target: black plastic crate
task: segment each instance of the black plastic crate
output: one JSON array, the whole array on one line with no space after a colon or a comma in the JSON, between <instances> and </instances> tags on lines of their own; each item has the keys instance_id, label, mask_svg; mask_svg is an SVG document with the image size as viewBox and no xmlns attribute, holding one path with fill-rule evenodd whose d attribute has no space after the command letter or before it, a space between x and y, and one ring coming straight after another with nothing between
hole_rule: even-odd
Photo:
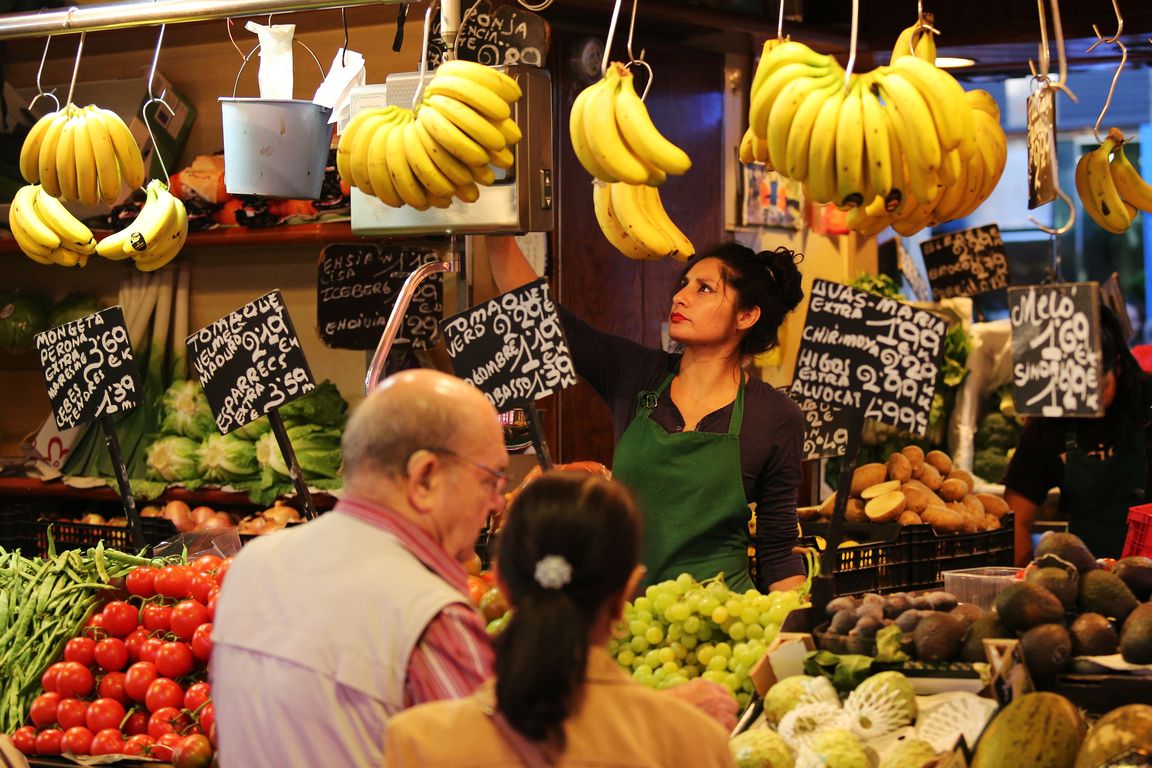
<instances>
[{"instance_id":1,"label":"black plastic crate","mask_svg":"<svg viewBox=\"0 0 1152 768\"><path fill-rule=\"evenodd\" d=\"M67 521L38 520L34 523L36 551L39 556L46 557L48 553L48 533L50 528L56 552L68 549L88 549L103 541L106 548L132 553L136 552L127 526L98 525ZM170 520L160 517L141 517L142 531L146 544L150 547L176 535L176 530Z\"/></svg>"},{"instance_id":2,"label":"black plastic crate","mask_svg":"<svg viewBox=\"0 0 1152 768\"><path fill-rule=\"evenodd\" d=\"M25 556L32 556L36 553L35 513L29 505L21 503L5 503L0 506L0 546L6 550L11 551L19 549Z\"/></svg>"},{"instance_id":3,"label":"black plastic crate","mask_svg":"<svg viewBox=\"0 0 1152 768\"><path fill-rule=\"evenodd\" d=\"M944 571L956 570L989 566L1012 566L1014 562L1014 516L1010 513L1001 518L1001 529L968 533L936 535L929 529L932 539L933 550L917 561L917 577L919 581L942 587Z\"/></svg>"}]
</instances>

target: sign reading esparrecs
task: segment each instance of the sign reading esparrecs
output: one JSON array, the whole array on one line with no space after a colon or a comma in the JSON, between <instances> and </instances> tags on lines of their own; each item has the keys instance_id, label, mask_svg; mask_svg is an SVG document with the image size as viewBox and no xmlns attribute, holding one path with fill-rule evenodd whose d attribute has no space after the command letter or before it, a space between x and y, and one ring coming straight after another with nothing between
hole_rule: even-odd
<instances>
[{"instance_id":1,"label":"sign reading esparrecs","mask_svg":"<svg viewBox=\"0 0 1152 768\"><path fill-rule=\"evenodd\" d=\"M187 344L190 363L203 388L221 434L226 434L265 415L274 408L296 399L315 388L315 383L279 290L275 290L238 309L188 337Z\"/></svg>"},{"instance_id":2,"label":"sign reading esparrecs","mask_svg":"<svg viewBox=\"0 0 1152 768\"><path fill-rule=\"evenodd\" d=\"M798 401L812 400L858 411L863 416L918 435L926 431L948 323L938 315L898 301L833 282L816 279L809 297L809 306L798 353L792 395Z\"/></svg>"},{"instance_id":3,"label":"sign reading esparrecs","mask_svg":"<svg viewBox=\"0 0 1152 768\"><path fill-rule=\"evenodd\" d=\"M134 357L122 309L115 306L37 334L35 342L57 426L66 429L109 415L119 414L135 408L139 403L142 386L139 371Z\"/></svg>"}]
</instances>

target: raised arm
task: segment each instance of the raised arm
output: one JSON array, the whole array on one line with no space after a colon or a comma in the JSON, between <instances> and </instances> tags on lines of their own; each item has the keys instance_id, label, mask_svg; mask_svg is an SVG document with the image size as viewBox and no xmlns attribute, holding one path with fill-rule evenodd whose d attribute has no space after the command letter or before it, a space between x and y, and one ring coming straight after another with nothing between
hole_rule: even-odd
<instances>
[{"instance_id":1,"label":"raised arm","mask_svg":"<svg viewBox=\"0 0 1152 768\"><path fill-rule=\"evenodd\" d=\"M535 281L538 277L518 246L514 236L499 236L491 235L486 237L486 249L493 278L498 290L503 293Z\"/></svg>"}]
</instances>

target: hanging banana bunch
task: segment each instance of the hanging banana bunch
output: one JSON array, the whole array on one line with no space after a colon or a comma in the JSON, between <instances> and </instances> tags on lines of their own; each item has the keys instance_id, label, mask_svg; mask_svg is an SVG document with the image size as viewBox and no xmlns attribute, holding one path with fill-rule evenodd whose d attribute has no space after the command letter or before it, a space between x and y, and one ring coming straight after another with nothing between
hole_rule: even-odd
<instances>
[{"instance_id":1,"label":"hanging banana bunch","mask_svg":"<svg viewBox=\"0 0 1152 768\"><path fill-rule=\"evenodd\" d=\"M695 252L691 242L670 219L655 187L645 184L634 185L623 182L609 182L593 179L593 197L595 214L600 228L610 243L628 258L639 260L656 260L669 257L685 261Z\"/></svg>"},{"instance_id":2,"label":"hanging banana bunch","mask_svg":"<svg viewBox=\"0 0 1152 768\"><path fill-rule=\"evenodd\" d=\"M1117 128L1113 127L1098 148L1081 157L1077 164L1075 175L1076 188L1086 212L1102 229L1119 235L1128 229L1138 212L1152 213L1152 187L1141 177L1125 154L1123 145L1127 140Z\"/></svg>"}]
</instances>

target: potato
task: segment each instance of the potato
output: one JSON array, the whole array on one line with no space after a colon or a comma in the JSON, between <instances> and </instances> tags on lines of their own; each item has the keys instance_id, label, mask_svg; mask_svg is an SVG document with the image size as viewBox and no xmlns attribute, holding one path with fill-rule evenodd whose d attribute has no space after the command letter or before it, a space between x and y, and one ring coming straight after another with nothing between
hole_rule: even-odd
<instances>
[{"instance_id":1,"label":"potato","mask_svg":"<svg viewBox=\"0 0 1152 768\"><path fill-rule=\"evenodd\" d=\"M936 505L930 505L921 515L924 522L932 526L936 533L956 533L963 530L966 516L956 510Z\"/></svg>"},{"instance_id":2,"label":"potato","mask_svg":"<svg viewBox=\"0 0 1152 768\"><path fill-rule=\"evenodd\" d=\"M953 469L951 458L942 451L934 450L927 453L925 457L925 462L938 470L942 477L948 475Z\"/></svg>"},{"instance_id":3,"label":"potato","mask_svg":"<svg viewBox=\"0 0 1152 768\"><path fill-rule=\"evenodd\" d=\"M928 503L944 506L946 502L932 489L919 480L913 479L904 484L921 490L927 494L929 499Z\"/></svg>"},{"instance_id":4,"label":"potato","mask_svg":"<svg viewBox=\"0 0 1152 768\"><path fill-rule=\"evenodd\" d=\"M967 509L970 515L978 519L982 519L986 516L986 511L981 501L974 494L966 494L961 500Z\"/></svg>"},{"instance_id":5,"label":"potato","mask_svg":"<svg viewBox=\"0 0 1152 768\"><path fill-rule=\"evenodd\" d=\"M984 530L989 531L999 530L1002 526L1001 520L993 515L989 514L985 516Z\"/></svg>"},{"instance_id":6,"label":"potato","mask_svg":"<svg viewBox=\"0 0 1152 768\"><path fill-rule=\"evenodd\" d=\"M925 456L923 451L919 446L913 445L908 445L901 450L901 454L908 459L913 471L916 471L923 464Z\"/></svg>"},{"instance_id":7,"label":"potato","mask_svg":"<svg viewBox=\"0 0 1152 768\"><path fill-rule=\"evenodd\" d=\"M974 493L974 477L968 472L962 469L954 469L949 473L948 473L945 479L958 479L963 481L967 487L967 493Z\"/></svg>"},{"instance_id":8,"label":"potato","mask_svg":"<svg viewBox=\"0 0 1152 768\"><path fill-rule=\"evenodd\" d=\"M816 506L803 506L797 508L797 516L798 520L805 521L813 520L818 518L820 507ZM750 532L752 531L752 527L754 520L750 522Z\"/></svg>"},{"instance_id":9,"label":"potato","mask_svg":"<svg viewBox=\"0 0 1152 768\"><path fill-rule=\"evenodd\" d=\"M948 502L960 501L968 493L968 489L965 483L961 480L953 478L944 480L939 489L939 495Z\"/></svg>"},{"instance_id":10,"label":"potato","mask_svg":"<svg viewBox=\"0 0 1152 768\"><path fill-rule=\"evenodd\" d=\"M834 492L828 496L818 508L818 516L825 519L829 519L833 516L836 497L836 493Z\"/></svg>"},{"instance_id":11,"label":"potato","mask_svg":"<svg viewBox=\"0 0 1152 768\"><path fill-rule=\"evenodd\" d=\"M898 491L901 486L901 482L897 480L890 480L873 485L863 490L859 495L862 500L868 501L877 497L894 491Z\"/></svg>"},{"instance_id":12,"label":"potato","mask_svg":"<svg viewBox=\"0 0 1152 768\"><path fill-rule=\"evenodd\" d=\"M874 497L865 504L865 514L872 522L881 523L896 520L904 510L906 505L906 498L898 489Z\"/></svg>"},{"instance_id":13,"label":"potato","mask_svg":"<svg viewBox=\"0 0 1152 768\"><path fill-rule=\"evenodd\" d=\"M861 523L870 522L870 518L866 515L864 502L856 498L850 498L848 501L845 516L846 522Z\"/></svg>"},{"instance_id":14,"label":"potato","mask_svg":"<svg viewBox=\"0 0 1152 768\"><path fill-rule=\"evenodd\" d=\"M899 481L902 483L910 479L912 475L912 466L908 458L901 453L894 453L889 458L887 462L887 477L891 480Z\"/></svg>"},{"instance_id":15,"label":"potato","mask_svg":"<svg viewBox=\"0 0 1152 768\"><path fill-rule=\"evenodd\" d=\"M902 526L911 525L921 525L923 522L917 513L907 509L897 519L898 524Z\"/></svg>"},{"instance_id":16,"label":"potato","mask_svg":"<svg viewBox=\"0 0 1152 768\"><path fill-rule=\"evenodd\" d=\"M970 516L965 516L962 531L964 533L976 533L984 530L984 522L982 518L978 520Z\"/></svg>"},{"instance_id":17,"label":"potato","mask_svg":"<svg viewBox=\"0 0 1152 768\"><path fill-rule=\"evenodd\" d=\"M859 496L864 489L882 482L886 479L887 473L887 469L885 465L880 463L869 463L856 468L853 474L850 492L850 496Z\"/></svg>"},{"instance_id":18,"label":"potato","mask_svg":"<svg viewBox=\"0 0 1152 768\"><path fill-rule=\"evenodd\" d=\"M991 494L981 493L973 494L983 505L986 513L995 517L1000 518L1010 511L1007 503L1002 497Z\"/></svg>"},{"instance_id":19,"label":"potato","mask_svg":"<svg viewBox=\"0 0 1152 768\"><path fill-rule=\"evenodd\" d=\"M943 477L939 470L933 465L926 461L921 468L921 474L918 479L926 486L934 492L939 490L943 482Z\"/></svg>"},{"instance_id":20,"label":"potato","mask_svg":"<svg viewBox=\"0 0 1152 768\"><path fill-rule=\"evenodd\" d=\"M900 490L903 492L907 500L906 509L914 513L918 514L924 510L933 499L934 494L925 487L918 483L914 486L911 481L901 486Z\"/></svg>"}]
</instances>

